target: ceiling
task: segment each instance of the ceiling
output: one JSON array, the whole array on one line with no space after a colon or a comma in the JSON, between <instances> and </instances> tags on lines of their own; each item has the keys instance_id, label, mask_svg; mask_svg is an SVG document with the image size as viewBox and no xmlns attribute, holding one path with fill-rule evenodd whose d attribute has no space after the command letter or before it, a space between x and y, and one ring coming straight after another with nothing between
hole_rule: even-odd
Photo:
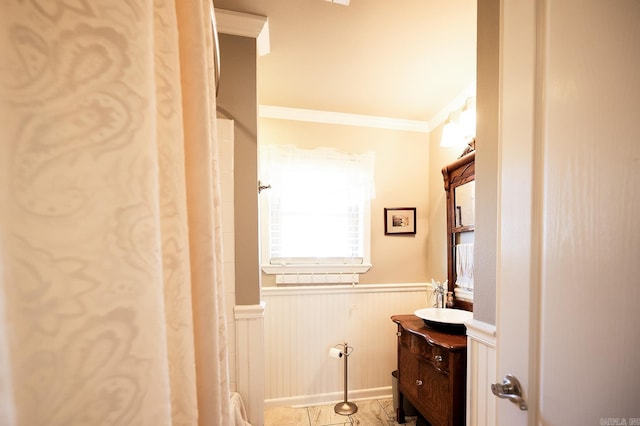
<instances>
[{"instance_id":1,"label":"ceiling","mask_svg":"<svg viewBox=\"0 0 640 426\"><path fill-rule=\"evenodd\" d=\"M269 22L270 54L258 58L258 103L264 105L386 117L431 122L474 84L476 68L476 0L351 0L349 7L320 0L214 0L215 7L266 16Z\"/></svg>"}]
</instances>

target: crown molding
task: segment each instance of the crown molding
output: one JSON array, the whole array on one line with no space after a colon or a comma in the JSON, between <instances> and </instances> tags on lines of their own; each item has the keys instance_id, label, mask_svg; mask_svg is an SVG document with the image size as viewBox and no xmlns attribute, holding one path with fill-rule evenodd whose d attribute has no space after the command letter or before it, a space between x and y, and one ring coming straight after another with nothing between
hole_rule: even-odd
<instances>
[{"instance_id":1,"label":"crown molding","mask_svg":"<svg viewBox=\"0 0 640 426\"><path fill-rule=\"evenodd\" d=\"M424 133L429 133L445 121L451 112L461 109L467 99L476 95L476 83L472 82L468 87L449 103L429 121L425 121L401 119L387 117L353 114L316 110L266 105L259 105L259 117L266 118L343 125L388 129Z\"/></svg>"},{"instance_id":2,"label":"crown molding","mask_svg":"<svg viewBox=\"0 0 640 426\"><path fill-rule=\"evenodd\" d=\"M364 127L379 128L424 133L429 133L430 129L428 122L424 121L400 119L385 117L343 113L327 111L294 108L266 105L259 105L259 117L266 118L321 123Z\"/></svg>"},{"instance_id":3,"label":"crown molding","mask_svg":"<svg viewBox=\"0 0 640 426\"><path fill-rule=\"evenodd\" d=\"M231 35L247 37L256 39L258 55L262 56L270 53L270 43L268 18L264 16L216 8L215 13L218 32Z\"/></svg>"}]
</instances>

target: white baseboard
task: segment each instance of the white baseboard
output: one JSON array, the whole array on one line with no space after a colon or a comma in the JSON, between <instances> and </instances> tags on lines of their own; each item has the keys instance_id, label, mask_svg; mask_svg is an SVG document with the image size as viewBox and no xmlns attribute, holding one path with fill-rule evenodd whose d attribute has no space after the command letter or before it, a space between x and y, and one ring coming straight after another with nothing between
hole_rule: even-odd
<instances>
[{"instance_id":1,"label":"white baseboard","mask_svg":"<svg viewBox=\"0 0 640 426\"><path fill-rule=\"evenodd\" d=\"M271 399L264 401L265 408L276 407L303 407L334 404L344 400L344 391L321 394ZM358 401L376 399L385 399L392 398L392 388L389 386L385 387L357 390L349 390L347 397L349 401Z\"/></svg>"}]
</instances>

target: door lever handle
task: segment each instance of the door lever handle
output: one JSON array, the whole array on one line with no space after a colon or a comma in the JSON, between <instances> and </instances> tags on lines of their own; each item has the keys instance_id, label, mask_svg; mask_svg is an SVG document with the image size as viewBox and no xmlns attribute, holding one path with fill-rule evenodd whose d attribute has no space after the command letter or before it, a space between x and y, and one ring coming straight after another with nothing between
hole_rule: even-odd
<instances>
[{"instance_id":1,"label":"door lever handle","mask_svg":"<svg viewBox=\"0 0 640 426\"><path fill-rule=\"evenodd\" d=\"M496 384L498 383L491 384L492 393L497 397L507 399L519 406L520 410L528 410L527 404L522 397L522 388L517 378L511 374L507 374L503 380L503 384Z\"/></svg>"}]
</instances>

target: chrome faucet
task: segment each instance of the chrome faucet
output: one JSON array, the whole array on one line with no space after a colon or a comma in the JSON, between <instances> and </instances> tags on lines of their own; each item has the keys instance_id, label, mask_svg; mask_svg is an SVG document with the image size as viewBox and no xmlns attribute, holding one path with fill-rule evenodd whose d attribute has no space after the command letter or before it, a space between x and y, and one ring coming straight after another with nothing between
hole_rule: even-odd
<instances>
[{"instance_id":1,"label":"chrome faucet","mask_svg":"<svg viewBox=\"0 0 640 426\"><path fill-rule=\"evenodd\" d=\"M448 283L448 280L443 283L438 282L432 279L432 284L434 293L436 299L434 307L437 308L446 308L445 299L445 294L446 290L445 287Z\"/></svg>"}]
</instances>

